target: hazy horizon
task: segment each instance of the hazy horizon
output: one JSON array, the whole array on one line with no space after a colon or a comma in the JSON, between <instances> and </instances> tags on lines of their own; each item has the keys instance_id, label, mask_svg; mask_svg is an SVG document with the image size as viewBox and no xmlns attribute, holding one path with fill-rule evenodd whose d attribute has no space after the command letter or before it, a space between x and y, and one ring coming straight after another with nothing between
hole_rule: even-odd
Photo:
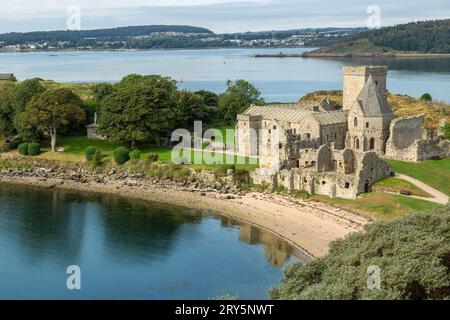
<instances>
[{"instance_id":1,"label":"hazy horizon","mask_svg":"<svg viewBox=\"0 0 450 320\"><path fill-rule=\"evenodd\" d=\"M390 0L367 1L363 0L343 0L338 3L331 0L323 0L319 2L314 0L148 0L130 0L126 1L98 0L94 2L87 0L3 0L2 10L0 10L0 33L63 30L67 29L67 22L74 10L79 10L81 30L112 28L126 26L153 25L186 25L204 27L216 33L252 32L327 27L365 27L373 11L369 8L374 5L379 11L381 27L422 20L448 19L450 15L450 0L430 0L425 3L420 0L410 0L407 4L395 3Z\"/></svg>"}]
</instances>

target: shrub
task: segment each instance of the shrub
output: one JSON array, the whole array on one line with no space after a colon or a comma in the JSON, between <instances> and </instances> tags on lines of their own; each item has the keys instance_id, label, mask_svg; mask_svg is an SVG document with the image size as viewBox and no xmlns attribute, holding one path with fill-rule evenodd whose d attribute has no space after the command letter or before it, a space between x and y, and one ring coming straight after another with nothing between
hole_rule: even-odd
<instances>
[{"instance_id":1,"label":"shrub","mask_svg":"<svg viewBox=\"0 0 450 320\"><path fill-rule=\"evenodd\" d=\"M102 152L98 149L96 149L92 159L91 161L96 165L100 165L102 163L102 159L103 157Z\"/></svg>"},{"instance_id":2,"label":"shrub","mask_svg":"<svg viewBox=\"0 0 450 320\"><path fill-rule=\"evenodd\" d=\"M113 153L114 153L114 160L117 164L121 165L125 163L130 160L129 151L126 147L119 147L115 149Z\"/></svg>"},{"instance_id":3,"label":"shrub","mask_svg":"<svg viewBox=\"0 0 450 320\"><path fill-rule=\"evenodd\" d=\"M425 101L432 101L432 96L428 93L424 93L420 98L420 100Z\"/></svg>"},{"instance_id":4,"label":"shrub","mask_svg":"<svg viewBox=\"0 0 450 320\"><path fill-rule=\"evenodd\" d=\"M20 145L19 143L18 150L21 155L28 155L28 143L21 143Z\"/></svg>"},{"instance_id":5,"label":"shrub","mask_svg":"<svg viewBox=\"0 0 450 320\"><path fill-rule=\"evenodd\" d=\"M223 177L227 176L228 172L228 170L232 170L235 171L236 169L235 165L233 164L224 164L219 167L215 169L214 173L216 178Z\"/></svg>"},{"instance_id":6,"label":"shrub","mask_svg":"<svg viewBox=\"0 0 450 320\"><path fill-rule=\"evenodd\" d=\"M28 146L28 155L32 156L36 156L40 154L41 153L40 146L38 143L29 143Z\"/></svg>"},{"instance_id":7,"label":"shrub","mask_svg":"<svg viewBox=\"0 0 450 320\"><path fill-rule=\"evenodd\" d=\"M0 139L0 152L5 152L9 151L9 144L7 144L4 140Z\"/></svg>"},{"instance_id":8,"label":"shrub","mask_svg":"<svg viewBox=\"0 0 450 320\"><path fill-rule=\"evenodd\" d=\"M149 153L145 155L145 160L148 162L154 162L158 161L159 157L159 154L155 153Z\"/></svg>"},{"instance_id":9,"label":"shrub","mask_svg":"<svg viewBox=\"0 0 450 320\"><path fill-rule=\"evenodd\" d=\"M132 150L129 154L130 159L133 160L139 160L141 157L141 152L138 150Z\"/></svg>"},{"instance_id":10,"label":"shrub","mask_svg":"<svg viewBox=\"0 0 450 320\"><path fill-rule=\"evenodd\" d=\"M281 286L270 291L270 299L296 299L355 300L360 299L367 300L372 299L377 300L394 299L446 300L450 299L450 279L449 275L450 257L450 206L435 209L430 212L425 212L408 214L392 221L377 221L365 226L364 232L353 233L342 240L337 240L330 245L329 252L326 256L314 259L304 265L298 264L291 265L286 269ZM378 266L382 272L380 289L374 290L368 288L368 270L369 266Z\"/></svg>"},{"instance_id":11,"label":"shrub","mask_svg":"<svg viewBox=\"0 0 450 320\"><path fill-rule=\"evenodd\" d=\"M9 144L10 151L11 150L17 149L20 144L22 143L22 139L20 138L14 138Z\"/></svg>"},{"instance_id":12,"label":"shrub","mask_svg":"<svg viewBox=\"0 0 450 320\"><path fill-rule=\"evenodd\" d=\"M97 149L96 147L90 146L86 148L85 155L87 161L93 161L95 153L96 153Z\"/></svg>"}]
</instances>

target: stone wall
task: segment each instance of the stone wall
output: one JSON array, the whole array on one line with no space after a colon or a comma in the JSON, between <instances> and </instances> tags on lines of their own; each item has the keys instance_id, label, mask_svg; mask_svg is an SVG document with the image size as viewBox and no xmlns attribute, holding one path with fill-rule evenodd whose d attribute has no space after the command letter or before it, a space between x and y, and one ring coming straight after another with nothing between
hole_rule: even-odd
<instances>
[{"instance_id":1,"label":"stone wall","mask_svg":"<svg viewBox=\"0 0 450 320\"><path fill-rule=\"evenodd\" d=\"M399 160L416 162L431 159L449 157L450 143L448 140L443 140L438 137L430 139L424 138L423 126L424 120L424 115L419 116L405 117L395 119L391 122L390 131L390 135L386 147L386 156L393 159Z\"/></svg>"}]
</instances>

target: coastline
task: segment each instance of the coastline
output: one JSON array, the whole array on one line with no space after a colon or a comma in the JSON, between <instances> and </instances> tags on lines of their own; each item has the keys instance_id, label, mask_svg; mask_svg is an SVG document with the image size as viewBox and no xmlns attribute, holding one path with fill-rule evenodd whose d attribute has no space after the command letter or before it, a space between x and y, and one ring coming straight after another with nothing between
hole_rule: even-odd
<instances>
[{"instance_id":1,"label":"coastline","mask_svg":"<svg viewBox=\"0 0 450 320\"><path fill-rule=\"evenodd\" d=\"M107 194L141 200L168 203L178 206L202 210L228 217L251 224L274 234L301 251L311 258L323 256L327 253L330 242L344 237L349 233L361 231L364 225L370 222L367 218L321 202L300 200L289 196L267 193L248 193L243 195L233 196L213 191L207 192L194 190L173 185L161 184L155 184L145 178L144 183L136 183L129 180L111 180L100 182L90 180L81 182L51 177L52 178L33 176L15 176L0 174L0 183L5 183L19 185L29 185L49 189L69 190Z\"/></svg>"}]
</instances>

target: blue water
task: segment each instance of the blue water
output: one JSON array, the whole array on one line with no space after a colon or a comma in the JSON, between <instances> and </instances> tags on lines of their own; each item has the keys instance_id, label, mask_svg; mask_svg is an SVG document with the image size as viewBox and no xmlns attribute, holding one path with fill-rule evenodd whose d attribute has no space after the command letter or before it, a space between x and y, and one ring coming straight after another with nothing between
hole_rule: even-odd
<instances>
[{"instance_id":1,"label":"blue water","mask_svg":"<svg viewBox=\"0 0 450 320\"><path fill-rule=\"evenodd\" d=\"M282 276L282 268L291 263L297 262L302 255L287 244L273 235L246 224L241 224L226 218L161 204L122 199L112 196L38 189L30 187L1 185L0 190L0 299L208 299L227 294L238 296L242 299L265 299L270 288L278 284ZM81 290L69 291L66 285L67 276L66 270L69 265L78 265L81 269Z\"/></svg>"},{"instance_id":2,"label":"blue water","mask_svg":"<svg viewBox=\"0 0 450 320\"><path fill-rule=\"evenodd\" d=\"M38 77L64 82L103 81L117 81L129 73L150 74L159 74L172 77L178 81L180 87L194 90L205 89L217 92L225 91L226 80L244 79L253 82L261 91L265 99L270 102L289 102L296 101L306 93L318 90L342 89L342 66L347 65L389 65L389 73L388 86L390 91L417 97L428 91L435 99L450 102L450 58L428 59L391 59L381 60L359 59L303 59L299 58L273 59L258 59L249 57L254 53L301 53L308 49L213 49L209 50L178 50L110 52L4 53L0 54L0 72L14 72L19 79Z\"/></svg>"}]
</instances>

